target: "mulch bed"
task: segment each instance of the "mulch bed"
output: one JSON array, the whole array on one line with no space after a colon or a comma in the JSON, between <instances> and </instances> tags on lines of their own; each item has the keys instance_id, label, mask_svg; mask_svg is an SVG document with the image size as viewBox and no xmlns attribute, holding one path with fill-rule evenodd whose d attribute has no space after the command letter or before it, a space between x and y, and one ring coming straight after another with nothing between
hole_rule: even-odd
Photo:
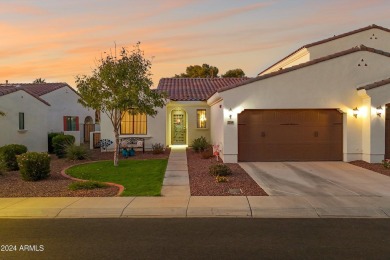
<instances>
[{"instance_id":1,"label":"mulch bed","mask_svg":"<svg viewBox=\"0 0 390 260\"><path fill-rule=\"evenodd\" d=\"M66 159L58 159L55 155L51 155L51 175L47 179L35 182L29 182L22 180L19 171L7 172L3 175L0 175L0 197L105 197L116 196L119 188L112 186L105 188L90 190L82 190L74 191L68 190L68 185L76 181L66 178L61 175L61 170L66 167L90 161L105 160L113 160L113 152L100 152L100 150L92 150L88 160L76 161L70 161ZM137 152L135 156L123 160L142 159L147 159L168 158L170 151L168 148L164 154L156 155L146 151L144 155L142 152ZM123 159L121 155L119 159Z\"/></svg>"},{"instance_id":2,"label":"mulch bed","mask_svg":"<svg viewBox=\"0 0 390 260\"><path fill-rule=\"evenodd\" d=\"M266 192L261 188L257 184L237 163L227 163L228 167L233 171L232 175L228 176L228 182L217 183L214 176L210 175L208 170L210 165L221 163L221 158L218 163L215 157L208 159L202 159L200 153L196 153L191 149L187 149L187 158L191 195L194 196L268 196ZM238 194L232 194L228 191L231 189L241 189L242 192Z\"/></svg>"},{"instance_id":3,"label":"mulch bed","mask_svg":"<svg viewBox=\"0 0 390 260\"><path fill-rule=\"evenodd\" d=\"M390 169L386 169L381 163L370 163L360 160L356 161L349 162L351 163L351 164L379 173L388 176L390 176Z\"/></svg>"}]
</instances>

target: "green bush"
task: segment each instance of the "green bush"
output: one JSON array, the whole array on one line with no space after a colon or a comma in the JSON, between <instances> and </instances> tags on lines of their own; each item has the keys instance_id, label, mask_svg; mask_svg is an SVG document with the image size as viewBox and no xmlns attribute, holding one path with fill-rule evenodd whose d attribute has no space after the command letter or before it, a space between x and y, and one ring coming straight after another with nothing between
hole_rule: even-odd
<instances>
[{"instance_id":1,"label":"green bush","mask_svg":"<svg viewBox=\"0 0 390 260\"><path fill-rule=\"evenodd\" d=\"M18 165L23 179L27 181L36 181L47 178L50 174L50 156L46 153L28 152L21 155L18 155L17 158Z\"/></svg>"},{"instance_id":2,"label":"green bush","mask_svg":"<svg viewBox=\"0 0 390 260\"><path fill-rule=\"evenodd\" d=\"M156 144L152 144L152 153L155 154L160 154L164 153L164 145L159 143L154 143Z\"/></svg>"},{"instance_id":3,"label":"green bush","mask_svg":"<svg viewBox=\"0 0 390 260\"><path fill-rule=\"evenodd\" d=\"M54 150L54 153L59 157L57 158L61 158L65 157L66 153L66 147L72 144L74 144L75 140L75 137L71 135L58 135L54 137L53 136L52 142Z\"/></svg>"},{"instance_id":4,"label":"green bush","mask_svg":"<svg viewBox=\"0 0 390 260\"><path fill-rule=\"evenodd\" d=\"M192 144L192 148L193 148L195 152L201 152L205 150L210 145L207 141L205 137L201 136L200 138L197 138L193 140Z\"/></svg>"},{"instance_id":5,"label":"green bush","mask_svg":"<svg viewBox=\"0 0 390 260\"><path fill-rule=\"evenodd\" d=\"M52 140L53 138L59 135L63 135L63 133L59 133L53 132L55 133L49 133L48 136L48 152L51 154L55 153L54 152L54 148Z\"/></svg>"},{"instance_id":6,"label":"green bush","mask_svg":"<svg viewBox=\"0 0 390 260\"><path fill-rule=\"evenodd\" d=\"M5 163L2 161L0 161L0 175L3 175L5 173L6 169Z\"/></svg>"},{"instance_id":7,"label":"green bush","mask_svg":"<svg viewBox=\"0 0 390 260\"><path fill-rule=\"evenodd\" d=\"M66 154L66 157L70 160L83 160L88 158L88 153L87 149L83 146L76 146L75 144L71 144L71 145L66 146L65 150Z\"/></svg>"},{"instance_id":8,"label":"green bush","mask_svg":"<svg viewBox=\"0 0 390 260\"><path fill-rule=\"evenodd\" d=\"M390 159L386 159L382 161L383 165L386 169L390 169Z\"/></svg>"},{"instance_id":9,"label":"green bush","mask_svg":"<svg viewBox=\"0 0 390 260\"><path fill-rule=\"evenodd\" d=\"M16 156L27 152L27 147L23 145L15 144L9 144L11 145L6 145L0 148L0 160L7 170L11 171L19 169L17 161Z\"/></svg>"},{"instance_id":10,"label":"green bush","mask_svg":"<svg viewBox=\"0 0 390 260\"><path fill-rule=\"evenodd\" d=\"M232 172L230 168L227 165L223 164L214 164L209 167L209 173L214 176L227 176L232 174Z\"/></svg>"},{"instance_id":11,"label":"green bush","mask_svg":"<svg viewBox=\"0 0 390 260\"><path fill-rule=\"evenodd\" d=\"M68 187L69 190L80 190L87 189L87 190L99 188L104 188L108 186L107 184L101 182L93 181L87 181L83 182L77 182L71 183Z\"/></svg>"}]
</instances>

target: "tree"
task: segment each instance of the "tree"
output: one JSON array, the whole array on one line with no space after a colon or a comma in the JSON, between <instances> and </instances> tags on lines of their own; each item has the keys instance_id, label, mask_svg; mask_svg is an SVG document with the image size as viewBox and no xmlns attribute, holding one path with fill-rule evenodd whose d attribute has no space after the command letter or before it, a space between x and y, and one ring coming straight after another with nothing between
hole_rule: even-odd
<instances>
[{"instance_id":1,"label":"tree","mask_svg":"<svg viewBox=\"0 0 390 260\"><path fill-rule=\"evenodd\" d=\"M243 70L238 68L236 69L232 69L227 71L225 74L224 74L220 76L224 78L228 77L232 77L237 78L245 77L245 74Z\"/></svg>"},{"instance_id":2,"label":"tree","mask_svg":"<svg viewBox=\"0 0 390 260\"><path fill-rule=\"evenodd\" d=\"M45 80L46 79L38 78L34 80L33 83L35 84L46 83Z\"/></svg>"},{"instance_id":3,"label":"tree","mask_svg":"<svg viewBox=\"0 0 390 260\"><path fill-rule=\"evenodd\" d=\"M0 112L0 116L5 116L5 113L1 111Z\"/></svg>"},{"instance_id":4,"label":"tree","mask_svg":"<svg viewBox=\"0 0 390 260\"><path fill-rule=\"evenodd\" d=\"M202 66L198 65L192 65L187 67L186 69L186 73L177 74L173 77L178 78L209 78L218 77L218 74L219 70L217 67L211 66L207 64L203 64Z\"/></svg>"},{"instance_id":5,"label":"tree","mask_svg":"<svg viewBox=\"0 0 390 260\"><path fill-rule=\"evenodd\" d=\"M153 117L157 114L156 107L162 108L166 102L166 94L150 89L152 85L151 72L151 61L145 58L143 53L140 49L140 43L137 43L131 53L125 48L121 49L118 59L115 54L106 54L106 57L102 57L97 63L97 67L92 71L92 76L80 75L76 76L76 83L80 97L79 101L83 106L98 110L106 114L112 123L115 139L114 166L118 166L119 138L119 132L121 121L126 112L133 114L145 114Z\"/></svg>"}]
</instances>

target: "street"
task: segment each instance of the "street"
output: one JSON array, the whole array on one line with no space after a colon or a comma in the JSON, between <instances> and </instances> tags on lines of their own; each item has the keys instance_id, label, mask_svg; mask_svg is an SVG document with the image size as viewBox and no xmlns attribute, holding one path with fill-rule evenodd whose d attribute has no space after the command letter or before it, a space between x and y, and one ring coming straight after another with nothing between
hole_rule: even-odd
<instances>
[{"instance_id":1,"label":"street","mask_svg":"<svg viewBox=\"0 0 390 260\"><path fill-rule=\"evenodd\" d=\"M388 259L390 252L390 221L386 219L249 219L215 218L160 219L156 218L146 219L134 218L130 219L0 219L0 242L1 248L0 259L268 259L273 258L288 259Z\"/></svg>"}]
</instances>

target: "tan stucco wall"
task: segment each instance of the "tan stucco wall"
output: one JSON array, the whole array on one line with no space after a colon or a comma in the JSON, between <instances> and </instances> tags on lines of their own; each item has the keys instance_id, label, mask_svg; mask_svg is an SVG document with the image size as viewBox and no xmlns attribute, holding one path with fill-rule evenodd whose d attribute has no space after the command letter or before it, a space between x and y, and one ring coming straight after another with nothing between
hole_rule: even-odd
<instances>
[{"instance_id":1,"label":"tan stucco wall","mask_svg":"<svg viewBox=\"0 0 390 260\"><path fill-rule=\"evenodd\" d=\"M131 137L140 137L145 138L145 150L152 150L152 144L159 143L166 145L166 133L165 129L166 115L166 107L162 108L157 108L158 113L155 117L147 116L147 135L120 135L120 138ZM101 113L101 121L100 125L101 129L101 139L108 139L114 142L115 138L111 121L105 113ZM114 150L114 145L111 145L107 150Z\"/></svg>"},{"instance_id":2,"label":"tan stucco wall","mask_svg":"<svg viewBox=\"0 0 390 260\"><path fill-rule=\"evenodd\" d=\"M326 108L340 109L344 114L344 160L348 161L362 159L363 150L362 143L362 119L367 111L364 107L363 99L357 94L356 87L360 85L375 82L389 77L390 58L380 55L365 51L361 51L283 74L219 93L224 103L224 136L223 141L225 162L236 162L238 149L237 136L237 114L244 109L255 109ZM227 125L228 110L230 107L236 112L233 117L235 125ZM356 118L351 115L354 107L362 108L362 115ZM368 62L368 66L357 66L361 58Z\"/></svg>"},{"instance_id":3,"label":"tan stucco wall","mask_svg":"<svg viewBox=\"0 0 390 260\"><path fill-rule=\"evenodd\" d=\"M84 124L85 117L90 116L95 121L95 113L93 109L85 108L78 102L79 96L72 90L68 87L64 87L41 96L41 98L48 102L51 105L49 109L48 120L48 132L64 132L63 119L64 116L79 116L79 124ZM73 131L67 134L75 135L76 140L76 144L83 140L81 134L83 130L81 125L80 131Z\"/></svg>"},{"instance_id":4,"label":"tan stucco wall","mask_svg":"<svg viewBox=\"0 0 390 260\"><path fill-rule=\"evenodd\" d=\"M259 75L262 75L267 74L273 72L279 71L281 67L283 69L290 67L303 63L310 61L310 54L306 48L305 48L301 50L300 50L296 53L290 57L276 64Z\"/></svg>"},{"instance_id":5,"label":"tan stucco wall","mask_svg":"<svg viewBox=\"0 0 390 260\"><path fill-rule=\"evenodd\" d=\"M167 118L167 123L166 128L167 136L166 141L168 145L171 145L171 111L177 108L180 108L186 112L187 120L187 135L186 140L187 138L186 144L190 146L193 140L202 136L204 136L210 142L210 108L205 101L172 101L167 104L166 116ZM197 109L206 109L206 116L207 120L205 129L198 129L196 119L197 121Z\"/></svg>"},{"instance_id":6,"label":"tan stucco wall","mask_svg":"<svg viewBox=\"0 0 390 260\"><path fill-rule=\"evenodd\" d=\"M308 50L310 53L310 60L316 59L325 56L342 51L355 47L362 44L366 46L388 52L390 52L390 47L389 43L390 41L390 33L382 30L376 29L371 29L362 32L350 35L346 37L341 38L308 48ZM372 39L369 38L374 34L376 36ZM374 38L377 37L377 39Z\"/></svg>"},{"instance_id":7,"label":"tan stucco wall","mask_svg":"<svg viewBox=\"0 0 390 260\"><path fill-rule=\"evenodd\" d=\"M364 90L360 90L359 93L363 98L366 104L367 112L367 117L365 117L365 121L363 129L364 140L363 153L363 160L370 162L380 162L384 159L385 147L385 105L390 103L390 84L388 84L383 86L366 91ZM376 108L380 106L384 109L384 114L378 117Z\"/></svg>"},{"instance_id":8,"label":"tan stucco wall","mask_svg":"<svg viewBox=\"0 0 390 260\"><path fill-rule=\"evenodd\" d=\"M362 32L353 34L348 36L333 40L317 45L307 48L302 49L286 59L279 62L269 69L261 74L262 75L272 72L278 71L280 67L281 68L286 68L326 56L339 52L344 51L363 44L365 46L388 52L390 52L390 45L388 44L390 41L390 33L376 28L368 30Z\"/></svg>"},{"instance_id":9,"label":"tan stucco wall","mask_svg":"<svg viewBox=\"0 0 390 260\"><path fill-rule=\"evenodd\" d=\"M0 96L0 111L6 112L6 116L0 116L0 146L3 146L7 144L21 144L26 145L29 151L33 151L42 152L47 151L48 146L47 141L47 136L48 132L47 127L47 118L49 106L48 106L34 97L23 91L18 91L4 96ZM23 112L25 121L25 131L18 131L19 127L19 112Z\"/></svg>"}]
</instances>

